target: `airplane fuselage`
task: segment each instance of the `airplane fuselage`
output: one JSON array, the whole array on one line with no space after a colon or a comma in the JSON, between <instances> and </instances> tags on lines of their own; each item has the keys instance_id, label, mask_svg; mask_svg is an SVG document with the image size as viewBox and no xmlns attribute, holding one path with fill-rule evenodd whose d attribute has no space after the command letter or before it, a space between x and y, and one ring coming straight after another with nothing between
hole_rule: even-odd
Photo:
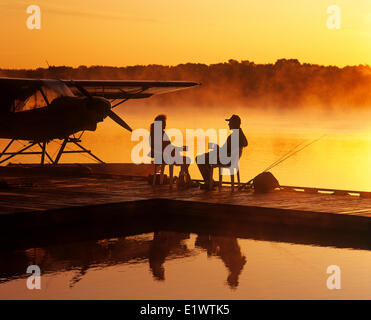
<instances>
[{"instance_id":1,"label":"airplane fuselage","mask_svg":"<svg viewBox=\"0 0 371 320\"><path fill-rule=\"evenodd\" d=\"M62 139L78 132L86 130L95 131L98 123L104 120L111 107L110 102L104 98L100 97L59 97L51 102L49 105L41 108L17 112L8 112L0 114L0 139L10 139L36 141L41 142L56 139Z\"/></svg>"}]
</instances>

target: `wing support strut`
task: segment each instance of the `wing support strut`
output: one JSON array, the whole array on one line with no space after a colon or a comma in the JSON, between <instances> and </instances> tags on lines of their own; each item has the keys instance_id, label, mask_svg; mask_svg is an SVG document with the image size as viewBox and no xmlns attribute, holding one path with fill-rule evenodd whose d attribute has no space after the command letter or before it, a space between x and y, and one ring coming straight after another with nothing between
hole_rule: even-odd
<instances>
[{"instance_id":1,"label":"wing support strut","mask_svg":"<svg viewBox=\"0 0 371 320\"><path fill-rule=\"evenodd\" d=\"M123 99L119 102L112 106L111 109L113 109L122 104L131 99L135 99L135 98L149 88L145 87L142 87L139 91L132 95L134 96ZM120 91L124 92L123 90ZM110 102L113 103L113 102L114 101Z\"/></svg>"}]
</instances>

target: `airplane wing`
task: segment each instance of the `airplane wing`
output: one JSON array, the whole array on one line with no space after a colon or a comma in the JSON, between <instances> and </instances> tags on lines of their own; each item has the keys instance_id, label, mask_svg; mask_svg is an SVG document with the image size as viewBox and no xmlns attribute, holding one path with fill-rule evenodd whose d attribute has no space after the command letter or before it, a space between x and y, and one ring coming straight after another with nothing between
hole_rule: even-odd
<instances>
[{"instance_id":1,"label":"airplane wing","mask_svg":"<svg viewBox=\"0 0 371 320\"><path fill-rule=\"evenodd\" d=\"M10 111L16 100L24 100L43 85L47 85L51 88L58 89L61 94L81 96L88 94L92 96L100 96L108 99L125 101L129 99L136 99L147 98L159 94L181 90L199 85L201 83L181 81L159 81L111 80L61 80L43 79L21 78L4 78L0 77L0 112ZM65 90L59 85L66 86Z\"/></svg>"},{"instance_id":2,"label":"airplane wing","mask_svg":"<svg viewBox=\"0 0 371 320\"><path fill-rule=\"evenodd\" d=\"M91 96L100 96L109 99L137 99L150 97L154 95L176 91L199 85L201 83L181 81L153 81L115 80L62 80L72 91L75 95L80 96L84 94L77 87L83 87Z\"/></svg>"}]
</instances>

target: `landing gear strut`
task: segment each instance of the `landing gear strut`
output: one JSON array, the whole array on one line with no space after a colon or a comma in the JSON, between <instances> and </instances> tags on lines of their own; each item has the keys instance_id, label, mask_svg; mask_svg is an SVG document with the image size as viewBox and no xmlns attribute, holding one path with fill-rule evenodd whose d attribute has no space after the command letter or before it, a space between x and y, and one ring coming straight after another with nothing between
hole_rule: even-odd
<instances>
[{"instance_id":1,"label":"landing gear strut","mask_svg":"<svg viewBox=\"0 0 371 320\"><path fill-rule=\"evenodd\" d=\"M41 142L33 141L30 142L21 149L15 152L8 152L9 149L16 140L17 139L12 139L0 154L0 163L1 164L11 159L16 156L21 155L40 155L41 159L40 164L43 165L45 164L45 157L47 157L50 163L54 165L58 164L63 153L64 154L70 154L85 153L91 156L95 160L100 163L104 164L105 163L91 152L81 145L81 139L68 137L64 139L62 144L55 159L50 156L47 151L47 144L51 141L45 141ZM65 150L66 146L70 143L74 144L73 145L78 147L78 150ZM40 151L26 151L35 146L40 147ZM5 156L7 156L3 159L1 159Z\"/></svg>"},{"instance_id":2,"label":"landing gear strut","mask_svg":"<svg viewBox=\"0 0 371 320\"><path fill-rule=\"evenodd\" d=\"M63 153L69 154L74 153L86 153L88 154L98 162L104 164L104 162L96 156L89 150L88 150L81 145L81 140L77 138L72 138L68 137L70 138L65 138L60 148L57 156L54 162L54 164L58 164L59 160ZM75 150L67 151L65 150L66 146L68 143L72 143L73 144L79 148L79 150Z\"/></svg>"}]
</instances>

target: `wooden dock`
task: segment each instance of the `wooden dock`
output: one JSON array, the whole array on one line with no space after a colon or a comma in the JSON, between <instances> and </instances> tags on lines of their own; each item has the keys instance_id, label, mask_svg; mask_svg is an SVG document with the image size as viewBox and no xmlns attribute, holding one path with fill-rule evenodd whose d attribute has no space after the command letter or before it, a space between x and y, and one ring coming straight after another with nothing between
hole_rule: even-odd
<instances>
[{"instance_id":1,"label":"wooden dock","mask_svg":"<svg viewBox=\"0 0 371 320\"><path fill-rule=\"evenodd\" d=\"M240 217L258 220L289 224L294 223L329 228L353 228L359 230L370 230L371 214L371 199L357 194L338 195L329 193L307 192L294 192L288 188L268 194L256 194L250 191L231 192L229 187L223 187L221 191L206 191L195 188L184 190L179 190L175 187L171 191L168 185L153 187L141 177L133 178L114 176L92 175L80 177L68 176L8 177L7 181L13 187L6 189L0 190L0 222L11 215L14 222L16 217L36 216L35 213L42 213L43 225L48 225L48 212L64 209L68 211L97 206L103 206L159 200L168 207L172 204L173 215L183 215L188 216L197 214L201 217L215 218L217 216L234 220L240 211ZM160 217L161 213L150 209L151 213ZM264 214L269 212L268 216L264 218Z\"/></svg>"}]
</instances>

